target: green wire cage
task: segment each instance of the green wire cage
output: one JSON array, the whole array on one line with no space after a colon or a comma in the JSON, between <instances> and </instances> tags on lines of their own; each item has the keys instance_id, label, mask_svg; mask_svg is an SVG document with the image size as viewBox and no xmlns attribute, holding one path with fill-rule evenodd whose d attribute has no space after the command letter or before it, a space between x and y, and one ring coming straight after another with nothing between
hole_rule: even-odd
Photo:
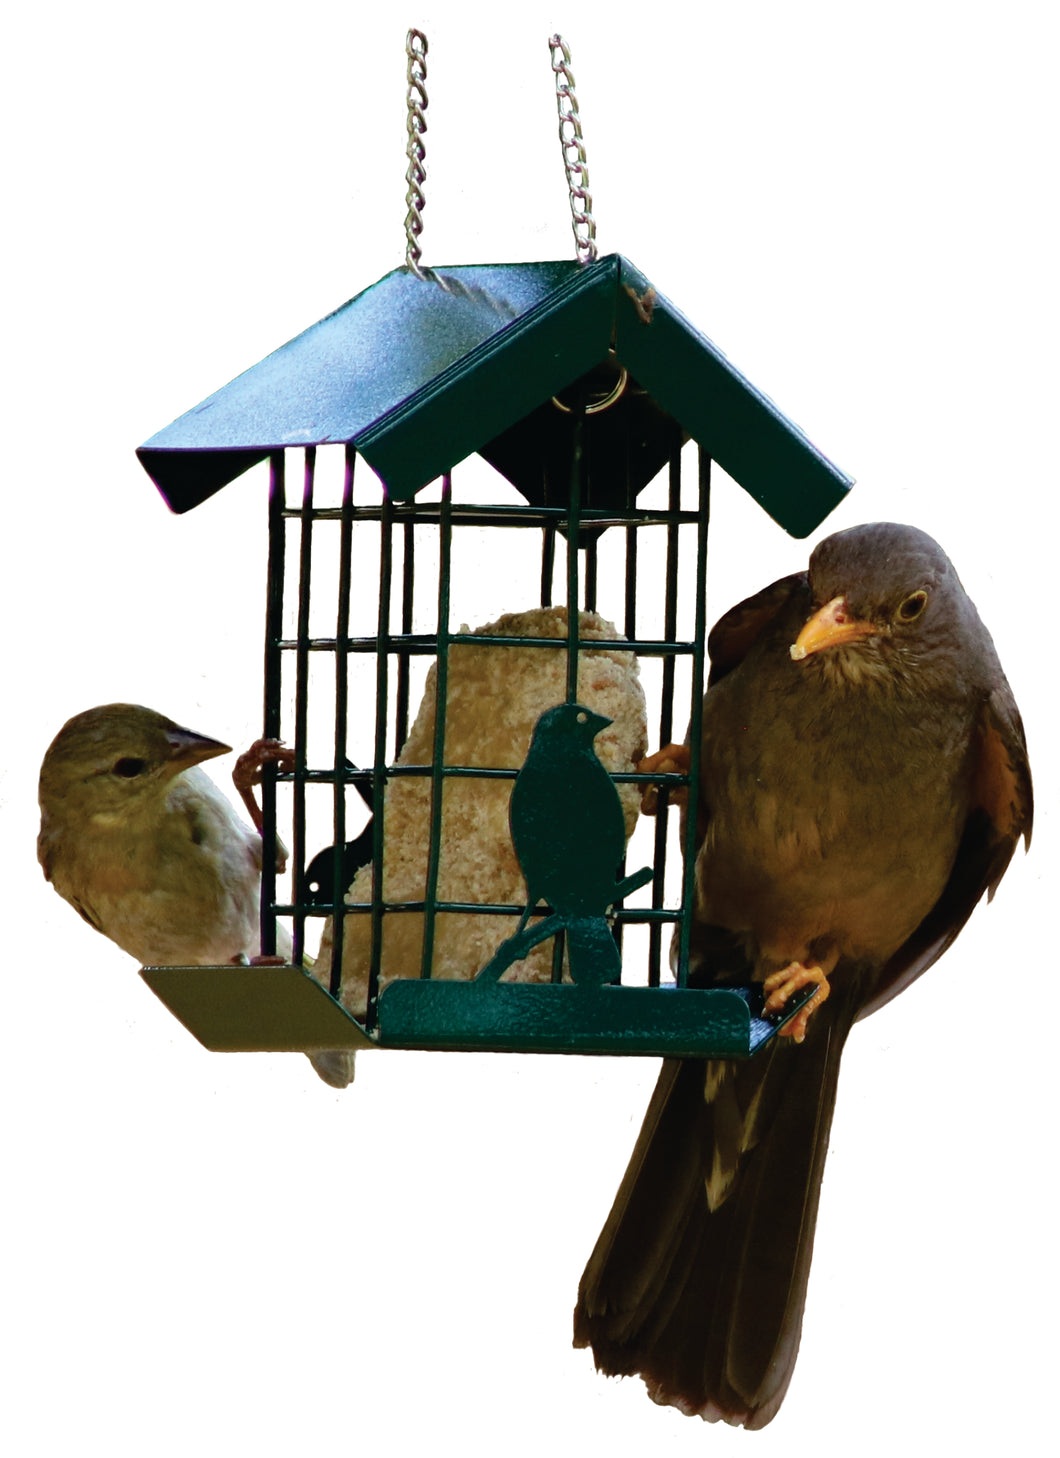
<instances>
[{"instance_id":1,"label":"green wire cage","mask_svg":"<svg viewBox=\"0 0 1060 1458\"><path fill-rule=\"evenodd\" d=\"M143 969L149 985L206 1047L220 1050L394 1047L746 1057L783 1021L763 1018L755 990L688 986L695 816L678 817L667 799L679 791L697 802L700 705L706 680L705 581L712 462L716 463L794 537L812 532L852 484L623 256L588 261L395 270L143 444L137 455L173 511L186 512L264 459L270 471L263 733L293 749L293 769L265 772L262 952L291 951L280 966ZM609 719L583 697L605 666L630 664L642 666L645 748L689 735L690 773L639 773L634 758L603 769L590 738ZM534 784L527 748L545 743L545 714L513 724L502 755L508 706L550 665L555 702L588 723L579 755L538 756ZM486 637L465 622L485 577L507 584L525 619L501 618ZM630 823L647 784L658 787L658 813L616 867L615 814ZM415 809L413 872L401 881L399 838L402 794ZM492 698L461 675L487 659L501 696ZM511 842L500 844L496 821L511 795ZM291 842L290 866L279 873L276 830ZM466 886L455 867L458 850L477 871ZM513 845L524 884L512 891Z\"/></svg>"}]
</instances>

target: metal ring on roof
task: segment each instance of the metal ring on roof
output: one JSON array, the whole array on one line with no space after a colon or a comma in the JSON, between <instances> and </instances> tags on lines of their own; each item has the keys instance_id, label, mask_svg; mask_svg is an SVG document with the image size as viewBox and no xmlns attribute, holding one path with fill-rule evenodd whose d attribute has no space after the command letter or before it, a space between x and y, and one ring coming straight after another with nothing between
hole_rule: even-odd
<instances>
[{"instance_id":1,"label":"metal ring on roof","mask_svg":"<svg viewBox=\"0 0 1060 1458\"><path fill-rule=\"evenodd\" d=\"M607 395L585 406L585 415L591 415L607 410L619 400L627 387L629 376L627 369L620 365L617 381ZM558 396L552 396L552 404L564 413L572 413L572 408L560 400Z\"/></svg>"}]
</instances>

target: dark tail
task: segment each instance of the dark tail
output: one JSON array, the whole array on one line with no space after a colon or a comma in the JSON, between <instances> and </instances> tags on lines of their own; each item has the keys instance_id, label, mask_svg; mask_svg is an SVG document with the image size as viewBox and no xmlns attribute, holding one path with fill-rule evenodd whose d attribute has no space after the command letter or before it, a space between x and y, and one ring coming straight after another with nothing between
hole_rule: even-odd
<instances>
[{"instance_id":1,"label":"dark tail","mask_svg":"<svg viewBox=\"0 0 1060 1458\"><path fill-rule=\"evenodd\" d=\"M574 1321L574 1346L592 1346L597 1368L610 1375L641 1375L653 1400L708 1419L761 1428L774 1418L789 1384L799 1344L817 1209L842 1048L853 1017L853 1000L836 995L812 1017L805 1042L794 1046L779 1038L746 1063L666 1060L625 1177L582 1278Z\"/></svg>"}]
</instances>

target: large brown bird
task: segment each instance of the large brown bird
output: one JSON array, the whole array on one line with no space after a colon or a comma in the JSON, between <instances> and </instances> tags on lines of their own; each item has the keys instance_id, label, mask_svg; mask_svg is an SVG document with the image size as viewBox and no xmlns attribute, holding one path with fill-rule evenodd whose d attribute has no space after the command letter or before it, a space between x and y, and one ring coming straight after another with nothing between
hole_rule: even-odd
<instances>
[{"instance_id":1,"label":"large brown bird","mask_svg":"<svg viewBox=\"0 0 1060 1458\"><path fill-rule=\"evenodd\" d=\"M700 985L758 980L775 1008L797 987L817 982L814 1010L788 1024L794 1033L747 1062L666 1060L615 1203L583 1275L575 1317L575 1346L591 1345L600 1371L641 1375L653 1400L705 1418L760 1429L775 1416L791 1379L799 1344L817 1209L842 1048L851 1026L905 988L949 947L984 892L991 896L1032 819L1031 780L1020 716L988 633L944 553L930 537L911 527L879 523L839 532L816 547L807 572L786 578L729 611L710 635L711 677L704 703L691 978Z\"/></svg>"}]
</instances>

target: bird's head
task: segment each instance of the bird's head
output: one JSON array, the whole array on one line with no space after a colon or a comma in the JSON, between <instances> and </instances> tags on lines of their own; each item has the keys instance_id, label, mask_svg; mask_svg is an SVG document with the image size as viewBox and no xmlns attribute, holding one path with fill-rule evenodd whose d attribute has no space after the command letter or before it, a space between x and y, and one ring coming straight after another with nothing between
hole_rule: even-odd
<instances>
[{"instance_id":1,"label":"bird's head","mask_svg":"<svg viewBox=\"0 0 1060 1458\"><path fill-rule=\"evenodd\" d=\"M598 714L578 704L562 704L548 710L538 719L532 740L536 745L544 740L559 741L565 740L578 747L590 745L600 731L612 723L610 719Z\"/></svg>"},{"instance_id":2,"label":"bird's head","mask_svg":"<svg viewBox=\"0 0 1060 1458\"><path fill-rule=\"evenodd\" d=\"M147 804L164 791L175 776L197 764L230 751L230 746L182 727L157 712L139 705L111 704L90 709L73 717L63 726L45 754L40 773L39 798L43 817L81 817L102 822L129 813L135 806Z\"/></svg>"},{"instance_id":3,"label":"bird's head","mask_svg":"<svg viewBox=\"0 0 1060 1458\"><path fill-rule=\"evenodd\" d=\"M814 609L789 650L794 661L819 660L822 670L852 682L885 677L892 681L955 639L966 612L974 611L947 556L933 539L917 528L891 523L871 523L834 534L820 543L811 556L808 575Z\"/></svg>"}]
</instances>

